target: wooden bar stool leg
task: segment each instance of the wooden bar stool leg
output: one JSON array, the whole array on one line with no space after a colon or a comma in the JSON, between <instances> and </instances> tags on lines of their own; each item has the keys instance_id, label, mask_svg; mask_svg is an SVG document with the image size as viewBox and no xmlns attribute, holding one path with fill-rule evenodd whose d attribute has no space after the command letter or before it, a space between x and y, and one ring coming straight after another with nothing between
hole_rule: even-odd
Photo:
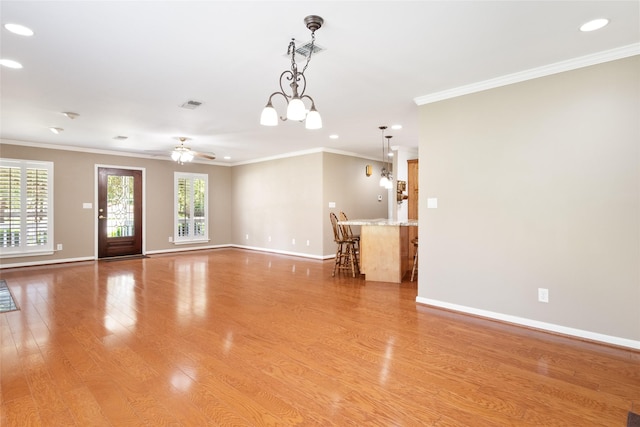
<instances>
[{"instance_id":1,"label":"wooden bar stool leg","mask_svg":"<svg viewBox=\"0 0 640 427\"><path fill-rule=\"evenodd\" d=\"M355 264L355 270L358 275L360 271L359 262L359 256L358 243L357 241L353 243L352 247L354 264Z\"/></svg>"},{"instance_id":2,"label":"wooden bar stool leg","mask_svg":"<svg viewBox=\"0 0 640 427\"><path fill-rule=\"evenodd\" d=\"M337 248L332 276L333 277L335 276L336 270L340 268L341 266L343 255L343 244L338 242L337 247Z\"/></svg>"},{"instance_id":3,"label":"wooden bar stool leg","mask_svg":"<svg viewBox=\"0 0 640 427\"><path fill-rule=\"evenodd\" d=\"M352 273L352 275L355 279L356 275L356 271L358 270L358 266L356 257L356 253L355 249L354 244L355 243L352 242L348 243L349 261L351 267Z\"/></svg>"},{"instance_id":4,"label":"wooden bar stool leg","mask_svg":"<svg viewBox=\"0 0 640 427\"><path fill-rule=\"evenodd\" d=\"M416 244L416 251L414 255L413 265L411 277L411 281L414 281L414 277L417 269L418 255L418 247Z\"/></svg>"}]
</instances>

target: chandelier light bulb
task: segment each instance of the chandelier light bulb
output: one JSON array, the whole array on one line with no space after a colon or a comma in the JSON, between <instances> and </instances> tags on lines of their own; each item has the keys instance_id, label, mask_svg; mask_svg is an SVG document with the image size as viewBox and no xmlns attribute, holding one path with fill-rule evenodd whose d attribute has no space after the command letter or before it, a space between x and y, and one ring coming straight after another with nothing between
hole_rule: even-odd
<instances>
[{"instance_id":1,"label":"chandelier light bulb","mask_svg":"<svg viewBox=\"0 0 640 427\"><path fill-rule=\"evenodd\" d=\"M322 128L322 120L320 115L313 105L307 116L305 121L305 125L306 129L315 130L313 129L318 129Z\"/></svg>"},{"instance_id":2,"label":"chandelier light bulb","mask_svg":"<svg viewBox=\"0 0 640 427\"><path fill-rule=\"evenodd\" d=\"M262 112L260 120L260 124L266 126L277 126L278 122L278 115L275 109L270 102L265 107Z\"/></svg>"},{"instance_id":3,"label":"chandelier light bulb","mask_svg":"<svg viewBox=\"0 0 640 427\"><path fill-rule=\"evenodd\" d=\"M305 119L306 115L306 110L303 101L299 98L292 98L289 102L287 109L287 119L290 120L301 121Z\"/></svg>"},{"instance_id":4,"label":"chandelier light bulb","mask_svg":"<svg viewBox=\"0 0 640 427\"><path fill-rule=\"evenodd\" d=\"M393 183L391 179L389 178L387 178L384 186L386 189L391 190L393 187Z\"/></svg>"}]
</instances>

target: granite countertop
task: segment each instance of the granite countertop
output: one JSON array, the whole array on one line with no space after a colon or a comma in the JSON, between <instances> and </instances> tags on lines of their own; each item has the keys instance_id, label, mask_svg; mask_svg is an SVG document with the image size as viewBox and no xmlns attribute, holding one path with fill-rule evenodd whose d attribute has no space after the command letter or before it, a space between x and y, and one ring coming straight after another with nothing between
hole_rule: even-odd
<instances>
[{"instance_id":1,"label":"granite countertop","mask_svg":"<svg viewBox=\"0 0 640 427\"><path fill-rule=\"evenodd\" d=\"M345 221L338 221L338 223L343 225L362 226L418 226L418 220L404 220L406 221L391 220L383 218L379 218L377 219L353 219Z\"/></svg>"}]
</instances>

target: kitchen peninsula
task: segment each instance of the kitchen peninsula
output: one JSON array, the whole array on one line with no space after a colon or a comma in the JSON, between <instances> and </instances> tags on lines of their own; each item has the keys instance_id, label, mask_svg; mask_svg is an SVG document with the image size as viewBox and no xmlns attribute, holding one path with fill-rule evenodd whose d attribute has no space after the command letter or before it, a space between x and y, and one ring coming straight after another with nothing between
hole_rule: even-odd
<instances>
[{"instance_id":1,"label":"kitchen peninsula","mask_svg":"<svg viewBox=\"0 0 640 427\"><path fill-rule=\"evenodd\" d=\"M339 221L340 225L361 226L360 237L360 272L365 275L365 280L401 283L404 275L411 269L412 262L409 258L409 227L418 225L418 220L397 221L385 219L353 219L355 220Z\"/></svg>"}]
</instances>

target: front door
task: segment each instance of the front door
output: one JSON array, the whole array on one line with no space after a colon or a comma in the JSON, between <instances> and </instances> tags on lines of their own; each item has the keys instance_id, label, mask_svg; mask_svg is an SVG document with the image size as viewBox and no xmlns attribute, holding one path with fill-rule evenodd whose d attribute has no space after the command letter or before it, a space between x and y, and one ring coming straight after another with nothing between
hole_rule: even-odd
<instances>
[{"instance_id":1,"label":"front door","mask_svg":"<svg viewBox=\"0 0 640 427\"><path fill-rule=\"evenodd\" d=\"M102 258L119 256L138 255L142 254L142 171L111 168L98 168L98 257Z\"/></svg>"}]
</instances>

